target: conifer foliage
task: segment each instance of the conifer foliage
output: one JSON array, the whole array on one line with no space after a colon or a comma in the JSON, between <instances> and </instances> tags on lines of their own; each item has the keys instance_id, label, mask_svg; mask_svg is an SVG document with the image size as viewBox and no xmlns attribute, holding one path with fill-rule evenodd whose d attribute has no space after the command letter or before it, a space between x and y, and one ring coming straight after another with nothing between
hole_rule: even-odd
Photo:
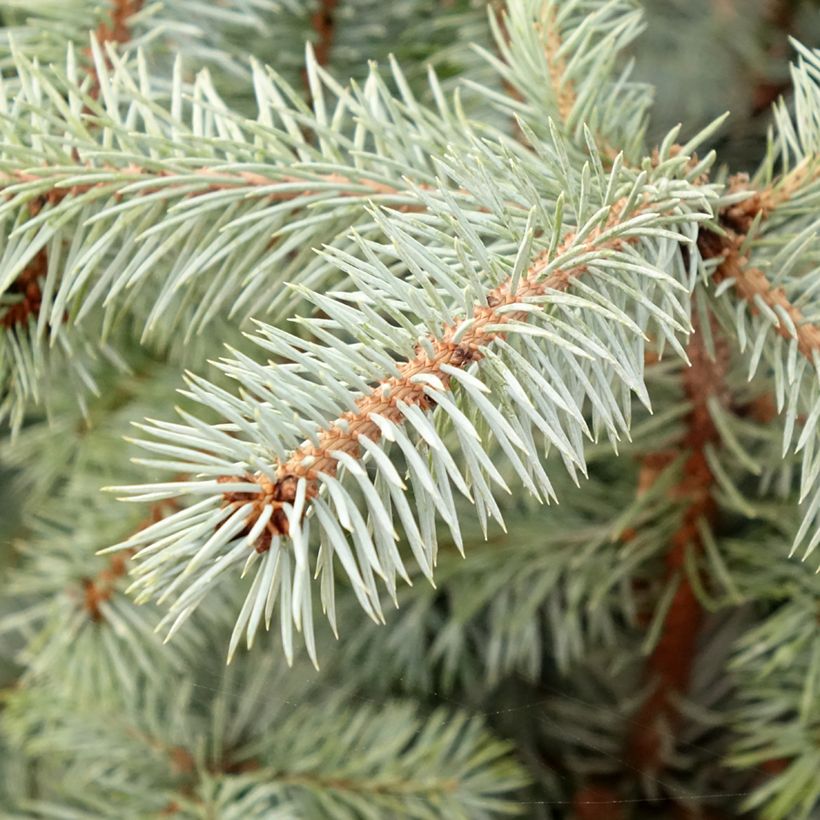
<instances>
[{"instance_id":1,"label":"conifer foliage","mask_svg":"<svg viewBox=\"0 0 820 820\"><path fill-rule=\"evenodd\" d=\"M816 817L820 809L820 317L820 50L792 39L789 82L783 81L772 43L749 95L759 117L762 85L780 83L760 166L730 174L731 115L658 132L652 87L633 78L653 73L640 59L671 34L632 0L397 0L226 0L220 3L125 0L0 3L0 415L4 556L0 646L4 685L0 723L0 804L9 817L438 818ZM755 6L750 21L792 21L805 10L797 3L788 15ZM702 92L681 70L675 95ZM696 21L680 46L698 53ZM703 11L724 20L731 2Z\"/></svg>"}]
</instances>

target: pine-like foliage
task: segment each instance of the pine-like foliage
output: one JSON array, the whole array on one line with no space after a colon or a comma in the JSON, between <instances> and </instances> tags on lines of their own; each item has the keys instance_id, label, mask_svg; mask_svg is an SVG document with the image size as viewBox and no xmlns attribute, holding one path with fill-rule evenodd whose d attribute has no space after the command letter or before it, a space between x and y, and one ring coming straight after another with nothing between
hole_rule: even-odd
<instances>
[{"instance_id":1,"label":"pine-like foliage","mask_svg":"<svg viewBox=\"0 0 820 820\"><path fill-rule=\"evenodd\" d=\"M77 699L41 689L12 697L7 704L11 740L41 762L35 783L44 796L23 804L37 816L97 817L102 816L158 816L252 818L400 816L409 817L487 817L506 812L513 806L502 794L523 785L519 767L506 757L509 745L490 737L478 719L439 709L422 719L411 704L393 701L378 705L354 700L337 691L312 691L322 687L305 669L288 670L271 655L262 659L246 657L225 672L206 667L196 672L208 685L186 681L169 694L165 684L146 683L127 705L86 707L86 713L76 713ZM310 705L298 703L308 694Z\"/></svg>"},{"instance_id":2,"label":"pine-like foliage","mask_svg":"<svg viewBox=\"0 0 820 820\"><path fill-rule=\"evenodd\" d=\"M772 10L753 3L726 66L760 55L750 112L775 85L789 92L775 103L758 170L729 175L750 145L724 158L737 132L701 87L701 72L651 60L673 36L697 53L707 11L620 0L511 0L507 3L349 0L228 0L222 3L0 2L0 408L8 551L0 629L4 674L0 800L12 818L164 817L579 817L815 817L820 808L820 333L816 300L820 255L820 52L794 39L788 84L776 59L780 41L755 34ZM670 111L668 74L688 124L658 133ZM786 30L804 11L799 3L778 18ZM710 8L719 31L731 10Z\"/></svg>"}]
</instances>

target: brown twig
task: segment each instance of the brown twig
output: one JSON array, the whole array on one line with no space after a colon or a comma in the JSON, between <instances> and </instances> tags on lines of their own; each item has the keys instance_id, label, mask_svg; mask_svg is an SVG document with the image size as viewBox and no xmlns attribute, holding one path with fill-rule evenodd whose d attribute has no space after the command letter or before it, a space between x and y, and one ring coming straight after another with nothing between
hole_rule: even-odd
<instances>
[{"instance_id":1,"label":"brown twig","mask_svg":"<svg viewBox=\"0 0 820 820\"><path fill-rule=\"evenodd\" d=\"M604 785L588 784L577 791L573 797L572 806L572 814L573 820L625 820L624 806L618 793L613 789Z\"/></svg>"},{"instance_id":2,"label":"brown twig","mask_svg":"<svg viewBox=\"0 0 820 820\"><path fill-rule=\"evenodd\" d=\"M93 578L86 578L82 580L83 592L83 606L92 621L99 622L103 620L102 605L110 599L114 592L117 583L126 573L128 560L134 554L135 550L131 549L113 555L109 560L108 566L103 569Z\"/></svg>"},{"instance_id":3,"label":"brown twig","mask_svg":"<svg viewBox=\"0 0 820 820\"><path fill-rule=\"evenodd\" d=\"M42 301L40 282L47 272L48 263L46 251L44 247L36 255L32 261L18 277L9 290L23 295L22 301L9 308L0 318L0 324L7 329L25 324L31 316L36 316L39 312ZM142 6L143 0L114 0L108 18L100 22L96 31L96 38L101 43L109 42L126 43L130 38L129 20ZM92 78L90 93L94 100L99 96L100 82L92 60L89 60L88 72ZM30 206L34 216L42 208L46 201L52 201L50 191L49 195L35 199ZM0 178L14 180L15 175L8 176L3 174ZM90 56L90 48L85 53Z\"/></svg>"},{"instance_id":4,"label":"brown twig","mask_svg":"<svg viewBox=\"0 0 820 820\"><path fill-rule=\"evenodd\" d=\"M130 26L130 18L142 9L144 0L111 0L108 16L101 20L95 32L96 39L102 46L106 43L126 44L130 41L132 34ZM93 62L90 49L86 49L85 53L89 59L88 74L92 79L92 83L89 93L93 99L97 99L100 92L100 80ZM112 68L112 63L103 49L104 58L108 69Z\"/></svg>"},{"instance_id":5,"label":"brown twig","mask_svg":"<svg viewBox=\"0 0 820 820\"><path fill-rule=\"evenodd\" d=\"M546 33L542 29L540 23L536 23L544 45L552 90L555 97L559 115L562 121L567 125L577 102L577 93L573 82L566 77L566 62L559 52L562 45L562 41L557 20L557 6L551 6L546 26ZM595 140L597 147L604 159L610 162L618 155L619 150L613 146L599 134L595 134Z\"/></svg>"},{"instance_id":6,"label":"brown twig","mask_svg":"<svg viewBox=\"0 0 820 820\"><path fill-rule=\"evenodd\" d=\"M223 181L210 183L198 191L187 193L189 197L246 186L252 189L278 185L302 186L280 191L268 191L261 195L273 202L283 202L318 193L320 189L311 187L311 183L342 187L335 195L352 198L363 196L401 196L406 194L399 189L364 177L357 179L333 173L309 179L286 174L272 177L250 172L227 172L205 166L191 172L199 176L219 176ZM0 194L7 198L15 193L2 192L4 188L27 183L37 183L51 175L51 182L48 192L37 197L30 202L30 211L34 216L47 204L56 206L69 197L76 197L96 189L104 189L111 186L113 181L105 180L92 183L68 185L63 183L77 174L46 167L38 171L20 170L0 173ZM180 173L168 170L150 171L133 164L123 168L108 166L98 170L132 177L127 184L153 178L157 179L157 185L143 187L136 196L142 196L168 189L170 197L175 193L171 184L162 184L160 180L172 180ZM404 204L393 207L406 212L426 210L423 205ZM185 179L180 184L190 184L190 180ZM420 188L430 188L421 183Z\"/></svg>"},{"instance_id":7,"label":"brown twig","mask_svg":"<svg viewBox=\"0 0 820 820\"><path fill-rule=\"evenodd\" d=\"M322 175L310 180L287 174L275 177L249 172L225 172L204 166L191 172L204 177L217 176L223 181L210 183L186 196L193 197L209 193L243 187L260 190L273 185L295 186L286 190L265 191L261 196L272 202L285 202L316 194L320 191L311 184L337 186L342 189L334 191L334 195L345 197L398 198L406 194L399 189L381 182L365 178L355 179L334 173ZM29 200L28 207L31 216L36 216L47 206L56 207L69 197L77 197L95 190L104 190L112 186L112 181L105 180L83 184L63 184L77 175L61 169L45 167L38 169L0 171L0 196L8 199L21 193L7 189L27 184L36 184L47 178L50 184L47 192L41 193ZM7 307L0 305L0 326L7 329L25 324L30 316L37 316L42 303L41 282L48 270L47 252L44 247L35 256L8 289L7 293L19 299ZM108 166L98 169L82 169L124 175L126 179L116 181L123 185L154 178L158 184L143 187L135 196L143 196L167 190L169 198L174 195L174 185L169 183L177 174L170 170L149 171L135 164L122 168ZM425 205L393 202L392 207L401 212L417 212L425 210ZM111 194L115 199L121 195L115 189ZM420 188L430 187L421 182ZM179 184L190 184L188 179Z\"/></svg>"},{"instance_id":8,"label":"brown twig","mask_svg":"<svg viewBox=\"0 0 820 820\"><path fill-rule=\"evenodd\" d=\"M560 120L567 125L577 101L577 94L573 82L566 77L567 62L559 53L562 43L562 39L557 20L557 11L555 6L550 6L543 21L534 21L533 25L542 43L548 70L550 87L556 102L556 107ZM509 39L506 15L503 9L504 3L500 0L492 5L503 40L508 43ZM599 135L595 135L597 146L604 159L611 162L619 152ZM522 92L511 82L505 78L502 85L512 99L519 101L524 99ZM514 131L519 141L524 142L524 137L516 121Z\"/></svg>"},{"instance_id":9,"label":"brown twig","mask_svg":"<svg viewBox=\"0 0 820 820\"><path fill-rule=\"evenodd\" d=\"M686 350L692 366L683 373L683 388L690 405L685 435L678 449L688 453L681 479L670 494L685 504L681 524L673 535L666 559L666 578L680 577L657 644L648 662L648 673L656 685L634 722L640 728L629 738L629 754L636 767L645 772L657 771L662 765L664 735L673 736L681 718L674 699L687 691L703 611L689 578L682 572L688 550L702 550L699 523L714 521L718 509L712 493L716 481L706 456L707 447L718 444L720 438L709 410L709 401L716 396L725 407L730 402L723 383L729 357L726 341L718 335L715 319L710 316L717 351L714 361L706 352L695 314L692 321L696 329ZM743 243L756 218L767 218L773 210L787 201L818 169L805 162L781 180L777 186L758 192L722 210L719 216L723 234L704 228L699 231L698 248L705 259L721 258L712 281L734 280L735 291L756 310L755 303L758 298L771 308L780 308L793 322L800 352L812 361L815 350L820 350L820 329L805 322L799 310L790 303L783 289L772 287L763 273L740 254ZM654 476L678 455L675 451L650 454L642 468L642 485L646 484L645 470ZM732 179L729 189L742 190L749 180L741 176ZM788 339L793 335L783 323L775 330ZM760 403L759 413L771 413L771 406Z\"/></svg>"},{"instance_id":10,"label":"brown twig","mask_svg":"<svg viewBox=\"0 0 820 820\"><path fill-rule=\"evenodd\" d=\"M114 593L118 581L125 576L128 568L128 561L137 550L127 549L113 555L109 558L108 565L93 578L86 578L82 580L83 593L83 606L92 621L99 622L103 620L102 605L110 599ZM180 507L175 499L163 499L152 505L149 515L140 523L134 532L138 532L159 521L169 512L176 511Z\"/></svg>"},{"instance_id":11,"label":"brown twig","mask_svg":"<svg viewBox=\"0 0 820 820\"><path fill-rule=\"evenodd\" d=\"M319 433L317 444L307 442L295 450L287 460L278 464L274 483L262 475L242 477L259 485L259 493L225 492L225 503L235 506L251 501L253 505L249 518L249 527L268 504L275 510L267 526L267 535L255 545L260 552L268 549L271 536L288 534L288 523L283 504L294 502L299 480L304 478L307 484L306 495L308 499L315 497L319 487L319 473L335 476L339 459L333 452L345 453L356 458L360 452L359 437L378 442L381 436L381 429L371 417L375 414L401 425L405 421L399 403L428 410L434 403L416 377L423 374L437 377L446 388L451 378L442 368L446 365L462 369L484 357L480 349L505 336L499 326L528 320L526 311L500 312L501 308L554 291L565 291L573 280L586 270L584 263L557 270L545 278L541 278L552 257L544 253L536 259L514 289L508 279L489 293L485 303L474 306L471 324L456 343L453 339L461 323L457 321L445 327L439 337L429 336L427 346L417 345L416 356L396 365L400 375L388 378L356 401L356 410L345 413ZM584 244L584 250L592 250L599 236L621 219L625 202L621 201L613 207L605 227L594 229ZM615 250L635 240L618 237L604 242L601 247ZM574 233L566 237L557 250L558 255L569 249L575 240ZM235 481L236 477L226 477L222 481Z\"/></svg>"},{"instance_id":12,"label":"brown twig","mask_svg":"<svg viewBox=\"0 0 820 820\"><path fill-rule=\"evenodd\" d=\"M329 63L335 35L336 21L335 16L339 0L315 0L315 8L310 18L310 25L314 32L313 45L314 56L318 65L324 67ZM312 105L312 94L307 69L303 67L301 74L307 101Z\"/></svg>"},{"instance_id":13,"label":"brown twig","mask_svg":"<svg viewBox=\"0 0 820 820\"><path fill-rule=\"evenodd\" d=\"M7 330L16 327L26 325L32 316L36 317L39 312L42 301L41 283L47 274L48 266L47 250L43 247L33 258L19 275L9 288L8 293L14 296L19 296L20 300L7 307L0 317L0 325Z\"/></svg>"},{"instance_id":14,"label":"brown twig","mask_svg":"<svg viewBox=\"0 0 820 820\"><path fill-rule=\"evenodd\" d=\"M815 351L820 351L820 328L807 321L800 310L790 302L784 289L772 286L763 271L749 263L748 258L741 253L748 232L758 215L765 218L780 205L786 202L804 183L817 178L820 164L816 161L803 163L794 169L777 187L758 192L724 210L718 218L724 232L720 234L706 229L700 231L698 241L699 250L704 258L721 260L712 277L715 284L732 279L735 292L748 303L753 314L759 312L758 299L782 317L774 329L779 335L788 340L796 339L800 353L813 363ZM748 181L743 177L735 177L730 186L741 190ZM792 323L794 332L782 318L785 314Z\"/></svg>"},{"instance_id":15,"label":"brown twig","mask_svg":"<svg viewBox=\"0 0 820 820\"><path fill-rule=\"evenodd\" d=\"M543 43L550 79L550 83L556 102L559 115L563 121L567 122L577 101L577 97L573 82L566 78L566 62L558 53L562 44L562 39L558 27L556 6L550 6L549 15L546 21L546 32L540 22L536 22L535 26Z\"/></svg>"},{"instance_id":16,"label":"brown twig","mask_svg":"<svg viewBox=\"0 0 820 820\"><path fill-rule=\"evenodd\" d=\"M316 36L314 44L314 51L317 63L321 66L327 65L329 61L335 33L335 14L339 0L318 0L316 9L311 16L311 25Z\"/></svg>"},{"instance_id":17,"label":"brown twig","mask_svg":"<svg viewBox=\"0 0 820 820\"><path fill-rule=\"evenodd\" d=\"M769 0L765 3L763 18L766 34L770 34L772 40L767 50L767 55L770 61L780 60L786 62L789 47L787 38L793 32L798 3L793 0ZM781 80L774 80L762 73L753 75L751 85L751 115L756 116L767 111L774 102L791 88L791 82L788 75Z\"/></svg>"},{"instance_id":18,"label":"brown twig","mask_svg":"<svg viewBox=\"0 0 820 820\"><path fill-rule=\"evenodd\" d=\"M673 536L666 557L666 576L669 581L677 577L677 586L663 624L658 642L648 661L647 670L654 687L638 714L635 724L638 728L629 739L629 758L640 771L655 772L662 766L664 735L673 735L681 719L675 704L675 697L687 691L703 611L684 568L687 551L702 549L699 527L702 521L713 522L718 508L712 494L715 479L706 456L707 447L718 442L719 436L709 409L709 401L716 396L724 404L728 403L724 382L728 359L728 347L712 328L717 354L713 360L705 348L697 317L693 314L694 331L686 350L691 364L682 375L683 389L690 407L686 420L686 431L679 448L688 454L680 478L669 494L684 505L681 522ZM666 462L675 457L676 453L670 452Z\"/></svg>"},{"instance_id":19,"label":"brown twig","mask_svg":"<svg viewBox=\"0 0 820 820\"><path fill-rule=\"evenodd\" d=\"M355 180L335 173L318 176L313 180L287 175L272 177L250 172L227 172L208 167L202 167L190 172L201 176L217 176L225 181L211 183L202 189L202 193L228 190L241 186L259 187L280 184L305 184L304 188L266 193L274 201L286 201L316 192L309 187L311 182L354 186L359 185L377 194L399 194L398 189L366 178ZM51 175L51 186L47 194L43 195L47 203L57 205L69 196L77 196L112 184L106 180L85 184L65 185L64 181L77 175L45 166L38 172L30 170L16 170L9 172L0 172L0 189L27 183L36 183ZM133 164L122 168L107 166L99 169L83 168L85 170L124 174L133 178L129 184L154 177L158 180L171 179L181 174L169 170L149 171L138 165ZM156 188L146 187L140 193L155 193L167 187L173 193L173 187L158 184ZM361 192L349 189L343 195L354 196Z\"/></svg>"},{"instance_id":20,"label":"brown twig","mask_svg":"<svg viewBox=\"0 0 820 820\"><path fill-rule=\"evenodd\" d=\"M98 26L96 33L97 39L101 42L113 42L121 44L127 43L131 39L130 18L141 10L144 0L112 0L110 13L107 20L102 20Z\"/></svg>"},{"instance_id":21,"label":"brown twig","mask_svg":"<svg viewBox=\"0 0 820 820\"><path fill-rule=\"evenodd\" d=\"M333 173L307 179L287 174L271 177L251 172L228 172L205 167L191 171L194 175L206 177L218 176L221 181L208 183L198 190L186 193L188 198L240 187L261 191L259 195L272 202L285 202L319 193L321 185L339 187L333 191L334 196L349 197L398 199L409 194L387 184L362 177L357 179ZM110 166L82 169L124 175L125 180L64 184L78 175L59 168L44 167L39 169L0 171L0 196L8 199L23 192L7 189L28 184L36 185L45 179L49 179L49 189L28 200L29 213L35 217L46 206L56 207L69 197L78 197L96 189L102 191L114 184L130 184L155 178L157 184L144 186L134 195L139 197L167 190L169 198L174 195L173 179L179 174L169 170L149 171L135 164L120 168ZM48 268L46 249L41 249L8 290L9 294L20 299L7 307L0 305L0 327L7 329L25 324L30 316L37 316L42 304L41 282ZM392 208L405 213L425 211L424 204L393 201ZM262 190L274 185L294 186L284 190ZM111 197L121 197L119 190L111 190ZM467 191L457 190L458 195L467 195ZM189 185L191 180L183 180L180 184ZM430 187L420 182L421 189Z\"/></svg>"}]
</instances>

